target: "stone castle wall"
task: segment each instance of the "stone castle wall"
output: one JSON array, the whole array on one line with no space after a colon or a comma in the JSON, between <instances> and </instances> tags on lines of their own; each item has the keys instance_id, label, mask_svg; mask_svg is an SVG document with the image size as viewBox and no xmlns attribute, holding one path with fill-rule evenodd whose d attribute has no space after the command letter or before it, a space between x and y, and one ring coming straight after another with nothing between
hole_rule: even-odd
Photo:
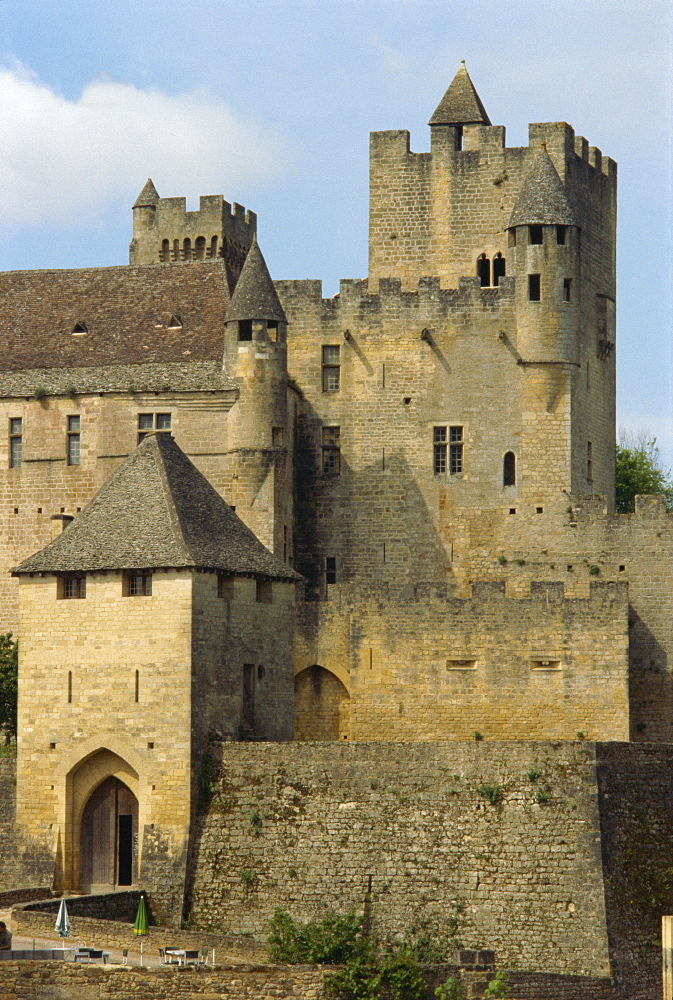
<instances>
[{"instance_id":1,"label":"stone castle wall","mask_svg":"<svg viewBox=\"0 0 673 1000\"><path fill-rule=\"evenodd\" d=\"M298 920L319 919L326 911L369 910L376 934L397 939L413 928L442 938L457 917L458 936L464 945L494 947L501 967L568 975L615 976L629 998L652 996L660 986L659 918L673 903L663 878L670 854L668 813L673 789L673 761L669 749L615 743L485 743L264 745L227 747L223 754L219 782L208 812L196 833L191 922L206 929L265 936L272 910L284 906ZM622 884L641 890L623 894Z\"/></svg>"}]
</instances>

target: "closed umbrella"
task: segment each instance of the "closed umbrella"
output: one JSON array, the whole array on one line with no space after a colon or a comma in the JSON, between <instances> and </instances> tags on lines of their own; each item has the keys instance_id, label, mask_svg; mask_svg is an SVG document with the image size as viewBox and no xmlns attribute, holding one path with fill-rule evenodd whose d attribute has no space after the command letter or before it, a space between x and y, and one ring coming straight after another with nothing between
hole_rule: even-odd
<instances>
[{"instance_id":1,"label":"closed umbrella","mask_svg":"<svg viewBox=\"0 0 673 1000\"><path fill-rule=\"evenodd\" d=\"M65 950L65 938L70 936L71 928L65 898L61 899L55 926L55 929L62 939L63 945L63 950Z\"/></svg>"},{"instance_id":2,"label":"closed umbrella","mask_svg":"<svg viewBox=\"0 0 673 1000\"><path fill-rule=\"evenodd\" d=\"M134 934L140 936L140 965L143 966L143 937L149 933L149 927L147 910L144 895L141 894L133 929Z\"/></svg>"}]
</instances>

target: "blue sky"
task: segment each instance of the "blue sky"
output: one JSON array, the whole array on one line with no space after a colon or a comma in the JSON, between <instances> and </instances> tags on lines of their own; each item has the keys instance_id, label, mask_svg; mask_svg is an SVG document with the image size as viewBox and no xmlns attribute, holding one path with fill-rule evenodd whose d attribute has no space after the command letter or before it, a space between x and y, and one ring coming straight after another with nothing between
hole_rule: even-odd
<instances>
[{"instance_id":1,"label":"blue sky","mask_svg":"<svg viewBox=\"0 0 673 1000\"><path fill-rule=\"evenodd\" d=\"M429 148L428 119L463 58L493 123L507 126L507 145L527 144L527 122L564 120L619 163L618 382L619 422L636 431L645 428L657 436L666 465L673 466L671 240L671 93L672 7L669 0L403 0L246 0L48 0L0 0L0 269L87 266L126 263L131 222L130 207L149 174L162 196L187 195L189 207L197 207L199 194L219 193L258 212L260 241L274 278L322 278L324 295L336 292L339 278L366 276L368 132L377 129L409 128L415 152Z\"/></svg>"}]
</instances>

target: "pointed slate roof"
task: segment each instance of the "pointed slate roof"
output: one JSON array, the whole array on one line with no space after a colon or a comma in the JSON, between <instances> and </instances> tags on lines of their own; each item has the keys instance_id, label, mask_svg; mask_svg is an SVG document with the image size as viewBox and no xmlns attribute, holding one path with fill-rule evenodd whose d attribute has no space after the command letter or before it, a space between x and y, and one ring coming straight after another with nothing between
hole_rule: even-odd
<instances>
[{"instance_id":1,"label":"pointed slate roof","mask_svg":"<svg viewBox=\"0 0 673 1000\"><path fill-rule=\"evenodd\" d=\"M476 91L467 71L463 60L459 69L429 122L429 126L440 125L452 125L477 124L492 125L488 115Z\"/></svg>"},{"instance_id":2,"label":"pointed slate roof","mask_svg":"<svg viewBox=\"0 0 673 1000\"><path fill-rule=\"evenodd\" d=\"M252 242L226 314L226 321L255 319L288 322L278 297L263 256L254 234Z\"/></svg>"},{"instance_id":3,"label":"pointed slate roof","mask_svg":"<svg viewBox=\"0 0 673 1000\"><path fill-rule=\"evenodd\" d=\"M577 225L575 217L567 198L563 184L544 146L535 155L511 214L507 228L522 225Z\"/></svg>"},{"instance_id":4,"label":"pointed slate roof","mask_svg":"<svg viewBox=\"0 0 673 1000\"><path fill-rule=\"evenodd\" d=\"M156 189L151 178L148 179L142 190L134 203L133 208L146 207L152 207L156 205L160 199Z\"/></svg>"},{"instance_id":5,"label":"pointed slate roof","mask_svg":"<svg viewBox=\"0 0 673 1000\"><path fill-rule=\"evenodd\" d=\"M129 458L116 470L94 498L65 530L45 548L26 559L12 571L14 575L39 572L66 573L105 570L130 570L176 568L217 570L236 575L292 582L303 578L267 550L186 456L169 433L157 433L146 438Z\"/></svg>"}]
</instances>

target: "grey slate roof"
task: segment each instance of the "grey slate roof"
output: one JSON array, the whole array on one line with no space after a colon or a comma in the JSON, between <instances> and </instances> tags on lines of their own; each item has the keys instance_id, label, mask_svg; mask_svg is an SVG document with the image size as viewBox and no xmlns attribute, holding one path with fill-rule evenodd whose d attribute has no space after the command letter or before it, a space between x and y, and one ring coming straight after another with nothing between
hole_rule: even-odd
<instances>
[{"instance_id":1,"label":"grey slate roof","mask_svg":"<svg viewBox=\"0 0 673 1000\"><path fill-rule=\"evenodd\" d=\"M26 559L12 571L14 575L42 572L51 573L77 573L102 570L136 570L166 568L186 568L216 570L236 575L292 582L303 578L266 549L185 455L169 433L158 433L147 437L130 457L116 470L94 498L65 530L45 548Z\"/></svg>"},{"instance_id":2,"label":"grey slate roof","mask_svg":"<svg viewBox=\"0 0 673 1000\"><path fill-rule=\"evenodd\" d=\"M10 371L0 370L0 397L32 397L38 391L53 395L87 394L91 393L161 391L189 392L200 391L238 393L236 383L223 372L220 361L197 361L160 364L111 365L106 367L67 367Z\"/></svg>"},{"instance_id":3,"label":"grey slate roof","mask_svg":"<svg viewBox=\"0 0 673 1000\"><path fill-rule=\"evenodd\" d=\"M575 217L567 198L562 182L545 148L543 148L535 154L511 214L507 229L521 225L577 225Z\"/></svg>"},{"instance_id":4,"label":"grey slate roof","mask_svg":"<svg viewBox=\"0 0 673 1000\"><path fill-rule=\"evenodd\" d=\"M134 203L133 208L155 206L159 200L159 196L151 178L148 179L142 190Z\"/></svg>"},{"instance_id":5,"label":"grey slate roof","mask_svg":"<svg viewBox=\"0 0 673 1000\"><path fill-rule=\"evenodd\" d=\"M429 125L452 125L475 124L492 125L489 117L477 93L466 69L464 60L430 120Z\"/></svg>"},{"instance_id":6,"label":"grey slate roof","mask_svg":"<svg viewBox=\"0 0 673 1000\"><path fill-rule=\"evenodd\" d=\"M257 319L286 322L286 317L278 297L263 256L256 239L255 235L231 299L226 315L226 321Z\"/></svg>"}]
</instances>

